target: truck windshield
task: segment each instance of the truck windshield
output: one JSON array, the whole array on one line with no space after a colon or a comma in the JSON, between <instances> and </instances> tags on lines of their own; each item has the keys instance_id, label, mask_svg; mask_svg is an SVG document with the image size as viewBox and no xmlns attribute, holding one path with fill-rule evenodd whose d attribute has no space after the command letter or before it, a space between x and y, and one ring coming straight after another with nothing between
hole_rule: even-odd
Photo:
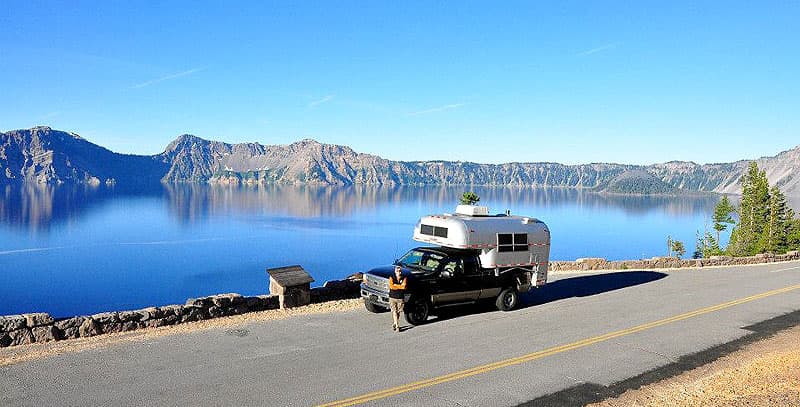
<instances>
[{"instance_id":1,"label":"truck windshield","mask_svg":"<svg viewBox=\"0 0 800 407\"><path fill-rule=\"evenodd\" d=\"M422 271L435 271L444 260L444 256L434 253L415 250L411 250L398 260L397 264L405 267Z\"/></svg>"}]
</instances>

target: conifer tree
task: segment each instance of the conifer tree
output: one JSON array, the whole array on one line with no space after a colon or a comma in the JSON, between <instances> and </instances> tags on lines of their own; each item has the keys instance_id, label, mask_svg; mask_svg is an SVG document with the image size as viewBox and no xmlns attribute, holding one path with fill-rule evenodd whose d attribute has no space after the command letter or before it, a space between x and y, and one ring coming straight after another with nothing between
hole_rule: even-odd
<instances>
[{"instance_id":1,"label":"conifer tree","mask_svg":"<svg viewBox=\"0 0 800 407\"><path fill-rule=\"evenodd\" d=\"M792 210L788 205L787 201L784 195L776 185L769 189L769 212L767 222L763 232L763 250L771 253L782 254L788 249L788 239L794 214Z\"/></svg>"},{"instance_id":2,"label":"conifer tree","mask_svg":"<svg viewBox=\"0 0 800 407\"><path fill-rule=\"evenodd\" d=\"M731 254L737 256L753 255L763 251L765 243L764 231L769 213L769 186L765 172L759 169L755 162L751 162L746 173L741 177L742 191L741 202L739 208L739 223L732 232L731 239L728 249Z\"/></svg>"},{"instance_id":3,"label":"conifer tree","mask_svg":"<svg viewBox=\"0 0 800 407\"><path fill-rule=\"evenodd\" d=\"M463 205L473 205L478 202L480 201L480 197L476 194L474 192L468 191L469 192L464 192L460 198L459 202Z\"/></svg>"},{"instance_id":4,"label":"conifer tree","mask_svg":"<svg viewBox=\"0 0 800 407\"><path fill-rule=\"evenodd\" d=\"M720 233L726 230L729 224L733 224L734 221L730 214L735 211L726 194L722 198L715 208L713 218L713 227L716 232L716 242L720 243Z\"/></svg>"}]
</instances>

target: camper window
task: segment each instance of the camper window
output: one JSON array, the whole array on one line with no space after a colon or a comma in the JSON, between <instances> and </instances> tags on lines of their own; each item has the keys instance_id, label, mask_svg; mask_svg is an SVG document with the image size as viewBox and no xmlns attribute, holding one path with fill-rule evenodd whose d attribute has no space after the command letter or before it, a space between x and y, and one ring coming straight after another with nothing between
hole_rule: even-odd
<instances>
[{"instance_id":1,"label":"camper window","mask_svg":"<svg viewBox=\"0 0 800 407\"><path fill-rule=\"evenodd\" d=\"M498 252L515 252L528 251L527 233L518 233L516 234L497 234L498 242Z\"/></svg>"},{"instance_id":2,"label":"camper window","mask_svg":"<svg viewBox=\"0 0 800 407\"><path fill-rule=\"evenodd\" d=\"M433 226L424 224L420 224L420 233L424 235L436 236L437 237L448 238L448 229L444 227Z\"/></svg>"}]
</instances>

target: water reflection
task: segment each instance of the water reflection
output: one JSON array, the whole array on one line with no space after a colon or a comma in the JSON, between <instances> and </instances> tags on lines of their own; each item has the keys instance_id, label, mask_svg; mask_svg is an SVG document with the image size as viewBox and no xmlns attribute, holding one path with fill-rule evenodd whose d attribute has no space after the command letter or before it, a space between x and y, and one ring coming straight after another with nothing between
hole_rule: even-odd
<instances>
[{"instance_id":1,"label":"water reflection","mask_svg":"<svg viewBox=\"0 0 800 407\"><path fill-rule=\"evenodd\" d=\"M237 214L265 214L315 218L337 216L348 216L388 205L419 203L428 208L452 208L465 189L474 190L493 211L500 212L522 206L541 208L569 207L579 209L618 209L630 214L639 215L654 211L673 216L683 216L695 214L711 214L718 197L713 195L693 196L640 196L605 194L574 189L517 187L481 187L467 188L460 186L438 187L369 187L365 186L329 187L267 185L263 186L216 186L184 184L180 185L157 185L151 188L123 189L118 187L40 186L5 187L0 202L0 222L12 228L41 232L47 232L55 225L73 221L110 201L147 197L163 200L171 217L183 223L191 223L200 219Z\"/></svg>"}]
</instances>

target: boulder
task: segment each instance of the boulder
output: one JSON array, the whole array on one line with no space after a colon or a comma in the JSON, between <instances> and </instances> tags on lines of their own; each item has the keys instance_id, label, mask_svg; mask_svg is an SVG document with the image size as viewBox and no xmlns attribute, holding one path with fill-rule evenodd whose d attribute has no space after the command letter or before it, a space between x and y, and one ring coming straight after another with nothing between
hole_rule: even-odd
<instances>
[{"instance_id":1,"label":"boulder","mask_svg":"<svg viewBox=\"0 0 800 407\"><path fill-rule=\"evenodd\" d=\"M183 314L184 310L184 305L165 305L167 306L158 307L163 314L163 318L167 318L173 316L180 318Z\"/></svg>"},{"instance_id":2,"label":"boulder","mask_svg":"<svg viewBox=\"0 0 800 407\"><path fill-rule=\"evenodd\" d=\"M229 293L225 294L222 294L211 296L212 301L214 306L222 308L225 308L240 304L244 302L244 298L240 294L234 293Z\"/></svg>"},{"instance_id":3,"label":"boulder","mask_svg":"<svg viewBox=\"0 0 800 407\"><path fill-rule=\"evenodd\" d=\"M104 312L106 313L101 313L90 316L93 320L102 325L117 323L119 322L118 313L116 312Z\"/></svg>"},{"instance_id":4,"label":"boulder","mask_svg":"<svg viewBox=\"0 0 800 407\"><path fill-rule=\"evenodd\" d=\"M186 322L192 322L207 319L207 315L205 309L205 308L197 306L185 306L183 314L181 318L181 323Z\"/></svg>"},{"instance_id":5,"label":"boulder","mask_svg":"<svg viewBox=\"0 0 800 407\"><path fill-rule=\"evenodd\" d=\"M126 332L135 330L139 329L139 322L137 321L127 321L129 322L124 322L120 324L120 332Z\"/></svg>"},{"instance_id":6,"label":"boulder","mask_svg":"<svg viewBox=\"0 0 800 407\"><path fill-rule=\"evenodd\" d=\"M213 306L213 299L210 297L202 297L198 298L188 299L184 305L198 306L206 308Z\"/></svg>"},{"instance_id":7,"label":"boulder","mask_svg":"<svg viewBox=\"0 0 800 407\"><path fill-rule=\"evenodd\" d=\"M86 319L86 317L80 316L69 318L57 321L54 324L57 329L64 331L75 328L79 328L83 323Z\"/></svg>"},{"instance_id":8,"label":"boulder","mask_svg":"<svg viewBox=\"0 0 800 407\"><path fill-rule=\"evenodd\" d=\"M101 327L102 333L107 334L114 333L118 333L123 331L123 323L119 322L109 322L111 323L107 323L101 324Z\"/></svg>"},{"instance_id":9,"label":"boulder","mask_svg":"<svg viewBox=\"0 0 800 407\"><path fill-rule=\"evenodd\" d=\"M163 318L164 314L165 313L158 308L154 307L150 307L135 311L135 312L139 314L139 322L143 322L152 319L156 319Z\"/></svg>"},{"instance_id":10,"label":"boulder","mask_svg":"<svg viewBox=\"0 0 800 407\"><path fill-rule=\"evenodd\" d=\"M32 328L31 331L37 343L55 341L60 339L61 333L55 326L51 325L45 326L40 326Z\"/></svg>"},{"instance_id":11,"label":"boulder","mask_svg":"<svg viewBox=\"0 0 800 407\"><path fill-rule=\"evenodd\" d=\"M95 320L91 318L86 318L79 328L78 332L80 337L89 337L98 335L102 333L101 327Z\"/></svg>"},{"instance_id":12,"label":"boulder","mask_svg":"<svg viewBox=\"0 0 800 407\"><path fill-rule=\"evenodd\" d=\"M216 318L221 317L226 315L226 313L224 309L216 306L213 306L208 309L208 313L211 318Z\"/></svg>"},{"instance_id":13,"label":"boulder","mask_svg":"<svg viewBox=\"0 0 800 407\"><path fill-rule=\"evenodd\" d=\"M24 314L22 315L26 320L27 327L31 328L41 326L52 324L54 320L49 314L45 313L30 313L28 314Z\"/></svg>"},{"instance_id":14,"label":"boulder","mask_svg":"<svg viewBox=\"0 0 800 407\"><path fill-rule=\"evenodd\" d=\"M137 322L141 320L142 314L138 311L122 311L118 313L119 321L124 323L129 322Z\"/></svg>"},{"instance_id":15,"label":"boulder","mask_svg":"<svg viewBox=\"0 0 800 407\"><path fill-rule=\"evenodd\" d=\"M21 315L11 315L9 316L4 316L0 317L0 331L4 332L8 332L19 329L25 327L26 323L26 318Z\"/></svg>"},{"instance_id":16,"label":"boulder","mask_svg":"<svg viewBox=\"0 0 800 407\"><path fill-rule=\"evenodd\" d=\"M35 338L29 328L24 328L8 332L8 336L11 338L11 342L9 346L14 346L19 345L30 344L35 342Z\"/></svg>"},{"instance_id":17,"label":"boulder","mask_svg":"<svg viewBox=\"0 0 800 407\"><path fill-rule=\"evenodd\" d=\"M0 348L10 346L12 342L12 339L7 332L0 332Z\"/></svg>"},{"instance_id":18,"label":"boulder","mask_svg":"<svg viewBox=\"0 0 800 407\"><path fill-rule=\"evenodd\" d=\"M72 327L74 328L70 328L60 329L60 339L75 339L80 337L80 327Z\"/></svg>"}]
</instances>

